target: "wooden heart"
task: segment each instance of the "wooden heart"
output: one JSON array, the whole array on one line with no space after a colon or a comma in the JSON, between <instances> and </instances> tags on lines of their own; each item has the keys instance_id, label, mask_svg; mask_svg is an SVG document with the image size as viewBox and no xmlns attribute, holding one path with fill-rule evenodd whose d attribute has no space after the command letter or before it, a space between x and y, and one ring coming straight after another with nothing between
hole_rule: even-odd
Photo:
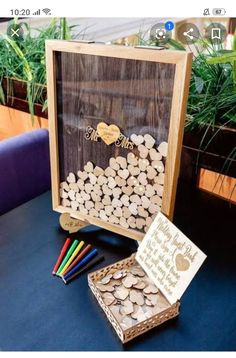
<instances>
[{"instance_id":1,"label":"wooden heart","mask_svg":"<svg viewBox=\"0 0 236 358\"><path fill-rule=\"evenodd\" d=\"M105 195L110 195L108 196L112 195L112 190L108 187L109 186L105 184L102 186L102 190Z\"/></svg>"},{"instance_id":2,"label":"wooden heart","mask_svg":"<svg viewBox=\"0 0 236 358\"><path fill-rule=\"evenodd\" d=\"M126 158L119 156L116 158L116 161L120 166L122 169L126 169L127 167L127 162Z\"/></svg>"},{"instance_id":3,"label":"wooden heart","mask_svg":"<svg viewBox=\"0 0 236 358\"><path fill-rule=\"evenodd\" d=\"M131 302L136 303L140 306L142 306L144 303L144 298L141 292L140 292L136 290L131 290L129 294L130 300Z\"/></svg>"},{"instance_id":4,"label":"wooden heart","mask_svg":"<svg viewBox=\"0 0 236 358\"><path fill-rule=\"evenodd\" d=\"M99 217L103 220L106 221L108 221L108 218L106 214L105 210L101 210L99 213Z\"/></svg>"},{"instance_id":5,"label":"wooden heart","mask_svg":"<svg viewBox=\"0 0 236 358\"><path fill-rule=\"evenodd\" d=\"M126 300L122 303L124 306L124 311L126 315L127 313L127 315L132 313L134 310L134 308L132 302L128 301L130 300Z\"/></svg>"},{"instance_id":6,"label":"wooden heart","mask_svg":"<svg viewBox=\"0 0 236 358\"><path fill-rule=\"evenodd\" d=\"M88 178L88 173L85 171L78 171L77 174L80 179L84 181Z\"/></svg>"},{"instance_id":7,"label":"wooden heart","mask_svg":"<svg viewBox=\"0 0 236 358\"><path fill-rule=\"evenodd\" d=\"M122 203L119 199L115 198L111 201L113 202L111 203L114 208L122 207Z\"/></svg>"},{"instance_id":8,"label":"wooden heart","mask_svg":"<svg viewBox=\"0 0 236 358\"><path fill-rule=\"evenodd\" d=\"M162 159L162 155L158 152L157 152L155 148L151 148L149 151L149 154L152 161L156 161L154 160L160 161Z\"/></svg>"},{"instance_id":9,"label":"wooden heart","mask_svg":"<svg viewBox=\"0 0 236 358\"><path fill-rule=\"evenodd\" d=\"M129 289L128 291L125 287L118 287L115 293L114 294L114 295L117 299L124 300L128 297L129 293Z\"/></svg>"},{"instance_id":10,"label":"wooden heart","mask_svg":"<svg viewBox=\"0 0 236 358\"><path fill-rule=\"evenodd\" d=\"M66 199L68 198L68 192L67 192L62 189L60 189L60 197Z\"/></svg>"},{"instance_id":11,"label":"wooden heart","mask_svg":"<svg viewBox=\"0 0 236 358\"><path fill-rule=\"evenodd\" d=\"M127 158L127 162L132 165L134 166L138 164L138 160L133 153L129 152L131 153L128 153Z\"/></svg>"},{"instance_id":12,"label":"wooden heart","mask_svg":"<svg viewBox=\"0 0 236 358\"><path fill-rule=\"evenodd\" d=\"M143 159L147 158L149 152L147 147L146 147L142 144L141 143L138 147L140 157Z\"/></svg>"},{"instance_id":13,"label":"wooden heart","mask_svg":"<svg viewBox=\"0 0 236 358\"><path fill-rule=\"evenodd\" d=\"M70 189L70 188L67 182L62 182L61 184L60 182L60 187L68 192Z\"/></svg>"},{"instance_id":14,"label":"wooden heart","mask_svg":"<svg viewBox=\"0 0 236 358\"><path fill-rule=\"evenodd\" d=\"M101 175L100 175L97 180L98 185L102 186L102 185L106 184L108 180L105 176Z\"/></svg>"},{"instance_id":15,"label":"wooden heart","mask_svg":"<svg viewBox=\"0 0 236 358\"><path fill-rule=\"evenodd\" d=\"M128 169L131 175L132 176L136 176L140 174L140 170L139 167L135 167L132 165L128 165Z\"/></svg>"},{"instance_id":16,"label":"wooden heart","mask_svg":"<svg viewBox=\"0 0 236 358\"><path fill-rule=\"evenodd\" d=\"M158 147L158 151L160 152L163 157L167 157L168 147L168 143L166 142L162 142Z\"/></svg>"},{"instance_id":17,"label":"wooden heart","mask_svg":"<svg viewBox=\"0 0 236 358\"><path fill-rule=\"evenodd\" d=\"M107 125L106 123L102 122L100 122L97 126L97 131L102 140L108 145L115 142L119 137L120 135L120 129L115 125Z\"/></svg>"},{"instance_id":18,"label":"wooden heart","mask_svg":"<svg viewBox=\"0 0 236 358\"><path fill-rule=\"evenodd\" d=\"M138 211L137 213L137 204L136 203L132 203L129 205L129 209L130 211L133 215L137 215Z\"/></svg>"},{"instance_id":19,"label":"wooden heart","mask_svg":"<svg viewBox=\"0 0 236 358\"><path fill-rule=\"evenodd\" d=\"M84 166L84 170L88 173L94 172L93 171L94 167L92 162L88 161L86 165Z\"/></svg>"},{"instance_id":20,"label":"wooden heart","mask_svg":"<svg viewBox=\"0 0 236 358\"><path fill-rule=\"evenodd\" d=\"M104 208L104 204L101 202L96 202L95 205L95 209L98 211L102 210Z\"/></svg>"},{"instance_id":21,"label":"wooden heart","mask_svg":"<svg viewBox=\"0 0 236 358\"><path fill-rule=\"evenodd\" d=\"M149 284L146 288L145 287L143 292L147 294L155 294L159 291L157 287L153 284Z\"/></svg>"},{"instance_id":22,"label":"wooden heart","mask_svg":"<svg viewBox=\"0 0 236 358\"><path fill-rule=\"evenodd\" d=\"M109 222L113 224L118 224L119 222L119 220L116 216L112 215L109 217Z\"/></svg>"},{"instance_id":23,"label":"wooden heart","mask_svg":"<svg viewBox=\"0 0 236 358\"><path fill-rule=\"evenodd\" d=\"M96 184L97 180L97 178L93 173L89 173L89 176L90 182L92 185Z\"/></svg>"},{"instance_id":24,"label":"wooden heart","mask_svg":"<svg viewBox=\"0 0 236 358\"><path fill-rule=\"evenodd\" d=\"M102 202L106 207L106 205L110 205L111 204L111 200L110 196L106 195L105 194L102 200Z\"/></svg>"},{"instance_id":25,"label":"wooden heart","mask_svg":"<svg viewBox=\"0 0 236 358\"><path fill-rule=\"evenodd\" d=\"M134 194L130 196L130 201L137 204L138 205L142 204L141 203L141 198L136 194Z\"/></svg>"},{"instance_id":26,"label":"wooden heart","mask_svg":"<svg viewBox=\"0 0 236 358\"><path fill-rule=\"evenodd\" d=\"M121 168L119 171L118 169L118 174L121 178L125 180L129 177L129 173L128 169L124 169L122 170Z\"/></svg>"},{"instance_id":27,"label":"wooden heart","mask_svg":"<svg viewBox=\"0 0 236 358\"><path fill-rule=\"evenodd\" d=\"M88 210L92 209L94 206L94 202L90 201L86 201L85 204L85 208Z\"/></svg>"},{"instance_id":28,"label":"wooden heart","mask_svg":"<svg viewBox=\"0 0 236 358\"><path fill-rule=\"evenodd\" d=\"M120 167L118 163L117 163L115 158L111 157L109 161L109 163L110 167L116 171L120 169Z\"/></svg>"},{"instance_id":29,"label":"wooden heart","mask_svg":"<svg viewBox=\"0 0 236 358\"><path fill-rule=\"evenodd\" d=\"M187 271L190 265L189 261L187 259L186 260L182 254L177 254L175 261L177 270L180 271Z\"/></svg>"},{"instance_id":30,"label":"wooden heart","mask_svg":"<svg viewBox=\"0 0 236 358\"><path fill-rule=\"evenodd\" d=\"M115 301L115 297L109 292L105 292L103 296L104 301L105 305L109 306L110 305Z\"/></svg>"},{"instance_id":31,"label":"wooden heart","mask_svg":"<svg viewBox=\"0 0 236 358\"><path fill-rule=\"evenodd\" d=\"M133 190L134 189L130 186L124 186L120 189L122 189L123 193L130 196L132 194ZM114 193L113 194L114 196Z\"/></svg>"},{"instance_id":32,"label":"wooden heart","mask_svg":"<svg viewBox=\"0 0 236 358\"><path fill-rule=\"evenodd\" d=\"M139 206L138 209L138 213L140 217L142 217L147 218L149 215L147 211L141 206Z\"/></svg>"},{"instance_id":33,"label":"wooden heart","mask_svg":"<svg viewBox=\"0 0 236 358\"><path fill-rule=\"evenodd\" d=\"M136 278L132 275L127 275L122 281L123 285L127 288L131 288L133 286L138 283L138 279Z\"/></svg>"},{"instance_id":34,"label":"wooden heart","mask_svg":"<svg viewBox=\"0 0 236 358\"><path fill-rule=\"evenodd\" d=\"M113 197L118 199L120 196L122 192L121 188L117 187L113 189Z\"/></svg>"},{"instance_id":35,"label":"wooden heart","mask_svg":"<svg viewBox=\"0 0 236 358\"><path fill-rule=\"evenodd\" d=\"M76 179L74 173L70 172L67 178L67 182L70 183L75 183L76 181Z\"/></svg>"},{"instance_id":36,"label":"wooden heart","mask_svg":"<svg viewBox=\"0 0 236 358\"><path fill-rule=\"evenodd\" d=\"M136 228L136 219L132 216L130 216L127 221L127 222L131 228Z\"/></svg>"},{"instance_id":37,"label":"wooden heart","mask_svg":"<svg viewBox=\"0 0 236 358\"><path fill-rule=\"evenodd\" d=\"M114 189L116 187L116 183L113 177L109 177L108 180L108 186L110 189Z\"/></svg>"},{"instance_id":38,"label":"wooden heart","mask_svg":"<svg viewBox=\"0 0 236 358\"><path fill-rule=\"evenodd\" d=\"M69 198L73 201L75 200L75 192L72 190L71 189L68 193Z\"/></svg>"},{"instance_id":39,"label":"wooden heart","mask_svg":"<svg viewBox=\"0 0 236 358\"><path fill-rule=\"evenodd\" d=\"M122 211L121 207L118 207L113 211L113 215L119 218L122 217Z\"/></svg>"},{"instance_id":40,"label":"wooden heart","mask_svg":"<svg viewBox=\"0 0 236 358\"><path fill-rule=\"evenodd\" d=\"M108 177L115 177L116 175L115 169L114 171L111 167L107 167L104 172L105 176Z\"/></svg>"},{"instance_id":41,"label":"wooden heart","mask_svg":"<svg viewBox=\"0 0 236 358\"><path fill-rule=\"evenodd\" d=\"M59 221L61 226L63 230L68 231L70 232L68 233L74 233L78 231L82 228L88 225L87 223L77 219L70 217L70 214L68 213L64 213L60 215L60 217Z\"/></svg>"},{"instance_id":42,"label":"wooden heart","mask_svg":"<svg viewBox=\"0 0 236 358\"><path fill-rule=\"evenodd\" d=\"M130 137L133 143L137 146L143 143L144 139L142 135L140 135L132 134Z\"/></svg>"},{"instance_id":43,"label":"wooden heart","mask_svg":"<svg viewBox=\"0 0 236 358\"><path fill-rule=\"evenodd\" d=\"M144 135L145 144L146 148L150 149L154 146L155 142L155 140L151 135L147 134Z\"/></svg>"},{"instance_id":44,"label":"wooden heart","mask_svg":"<svg viewBox=\"0 0 236 358\"><path fill-rule=\"evenodd\" d=\"M104 171L101 167L97 166L94 168L94 172L93 172L95 176L99 176L104 174Z\"/></svg>"},{"instance_id":45,"label":"wooden heart","mask_svg":"<svg viewBox=\"0 0 236 358\"><path fill-rule=\"evenodd\" d=\"M76 192L80 191L79 190L77 183L70 183L69 186L70 189L75 191Z\"/></svg>"},{"instance_id":46,"label":"wooden heart","mask_svg":"<svg viewBox=\"0 0 236 358\"><path fill-rule=\"evenodd\" d=\"M130 211L127 207L123 207L122 212L123 210L123 216L126 220L127 219L131 216L131 212Z\"/></svg>"},{"instance_id":47,"label":"wooden heart","mask_svg":"<svg viewBox=\"0 0 236 358\"><path fill-rule=\"evenodd\" d=\"M94 192L91 192L91 197L94 203L102 201L101 200L101 199L99 195Z\"/></svg>"},{"instance_id":48,"label":"wooden heart","mask_svg":"<svg viewBox=\"0 0 236 358\"><path fill-rule=\"evenodd\" d=\"M129 228L129 226L125 218L124 217L120 217L119 223L122 227L127 228Z\"/></svg>"},{"instance_id":49,"label":"wooden heart","mask_svg":"<svg viewBox=\"0 0 236 358\"><path fill-rule=\"evenodd\" d=\"M120 199L121 203L122 201L123 206L128 207L129 205L129 196L127 194L123 194Z\"/></svg>"}]
</instances>

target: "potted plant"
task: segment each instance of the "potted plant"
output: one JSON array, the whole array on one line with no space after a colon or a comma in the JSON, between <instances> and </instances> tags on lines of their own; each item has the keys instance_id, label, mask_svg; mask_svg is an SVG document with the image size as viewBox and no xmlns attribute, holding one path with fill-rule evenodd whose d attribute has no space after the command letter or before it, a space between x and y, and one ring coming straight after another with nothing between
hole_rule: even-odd
<instances>
[{"instance_id":1,"label":"potted plant","mask_svg":"<svg viewBox=\"0 0 236 358\"><path fill-rule=\"evenodd\" d=\"M50 39L63 39L68 40L82 36L83 32L74 33L74 26L69 26L65 18L58 19L52 19L50 24L41 29L33 29L25 22L19 22L15 19L9 23L9 26L20 25L24 31L24 35L18 38L9 36L7 33L0 36L0 102L2 106L0 107L1 127L3 127L4 120L8 128L11 123L12 133L4 134L0 135L0 140L14 133L15 128L19 126L19 115L21 119L22 130L44 126L47 126L47 99L46 76L45 53L45 40Z\"/></svg>"},{"instance_id":2,"label":"potted plant","mask_svg":"<svg viewBox=\"0 0 236 358\"><path fill-rule=\"evenodd\" d=\"M194 179L192 183L196 184L196 179L199 179L199 169L204 168L219 174L215 177L212 186L213 191L219 180L223 183L223 179L219 176L222 174L236 178L236 32L232 40L232 46L231 50L225 50L222 45L217 47L205 40L201 40L194 46L194 55L190 85L187 112L186 124L183 144L181 177ZM159 46L160 44L152 39L147 39L147 34L140 33L137 37L138 39L138 44ZM185 50L185 46L171 38L164 47L179 50ZM232 191L229 196L229 200L236 191L235 184L231 185Z\"/></svg>"}]
</instances>

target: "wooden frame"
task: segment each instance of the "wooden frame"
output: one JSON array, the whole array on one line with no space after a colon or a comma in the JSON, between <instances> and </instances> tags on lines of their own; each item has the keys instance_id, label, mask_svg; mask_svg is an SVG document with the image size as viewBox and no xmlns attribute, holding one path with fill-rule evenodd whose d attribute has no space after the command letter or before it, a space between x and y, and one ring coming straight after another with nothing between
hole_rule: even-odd
<instances>
[{"instance_id":1,"label":"wooden frame","mask_svg":"<svg viewBox=\"0 0 236 358\"><path fill-rule=\"evenodd\" d=\"M48 89L48 103L50 142L51 169L52 189L52 197L53 209L61 213L70 212L72 216L93 225L96 225L131 238L141 240L144 234L134 230L122 228L118 225L108 223L100 219L72 211L72 209L60 205L59 186L60 188L59 171L58 129L57 121L56 80L55 55L58 52L64 52L88 55L104 56L122 59L131 59L143 61L150 61L175 65L175 72L169 129L168 142L168 152L165 176L164 191L165 195L163 199L161 211L171 219L173 218L174 206L180 162L184 125L188 94L189 83L191 70L192 54L188 52L178 51L160 51L152 49L145 49L95 44L89 44L71 41L62 41L48 40L46 44L47 77Z\"/></svg>"}]
</instances>

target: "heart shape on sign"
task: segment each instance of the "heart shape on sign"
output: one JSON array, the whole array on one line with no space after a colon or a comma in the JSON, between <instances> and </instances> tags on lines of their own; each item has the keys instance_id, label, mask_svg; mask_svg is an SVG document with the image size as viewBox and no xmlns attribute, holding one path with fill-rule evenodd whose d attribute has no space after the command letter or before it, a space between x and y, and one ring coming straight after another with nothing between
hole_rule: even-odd
<instances>
[{"instance_id":1,"label":"heart shape on sign","mask_svg":"<svg viewBox=\"0 0 236 358\"><path fill-rule=\"evenodd\" d=\"M119 137L120 135L120 129L115 125L107 125L106 123L102 122L100 122L97 126L97 131L102 140L108 145L115 142Z\"/></svg>"},{"instance_id":2,"label":"heart shape on sign","mask_svg":"<svg viewBox=\"0 0 236 358\"><path fill-rule=\"evenodd\" d=\"M180 271L187 271L189 268L190 264L188 260L184 258L185 257L181 254L177 254L175 261L177 270Z\"/></svg>"}]
</instances>

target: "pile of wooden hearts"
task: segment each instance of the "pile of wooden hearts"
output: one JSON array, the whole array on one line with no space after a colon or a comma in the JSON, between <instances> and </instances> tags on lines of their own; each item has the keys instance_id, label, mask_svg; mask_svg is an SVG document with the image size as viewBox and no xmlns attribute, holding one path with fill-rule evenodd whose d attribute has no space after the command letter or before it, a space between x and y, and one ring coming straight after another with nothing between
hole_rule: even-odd
<instances>
[{"instance_id":1,"label":"pile of wooden hearts","mask_svg":"<svg viewBox=\"0 0 236 358\"><path fill-rule=\"evenodd\" d=\"M107 222L120 225L125 228L137 229L146 232L161 207L162 201L165 172L165 159L167 155L167 143L163 142L155 149L155 140L150 134L140 135L132 134L130 138L135 145L138 156L131 152L129 152L126 158L121 156L114 158L110 158L108 167L103 169L89 162L84 166L84 171L77 171L77 176L73 173L69 173L67 180L60 184L60 195L63 206L70 207L75 211L79 211L83 214L99 218Z\"/></svg>"},{"instance_id":2,"label":"pile of wooden hearts","mask_svg":"<svg viewBox=\"0 0 236 358\"><path fill-rule=\"evenodd\" d=\"M95 283L95 284L101 295L104 303L111 311L120 325L125 330L163 311L169 307L169 304L165 298L149 278L139 265L135 265L128 268L122 269L112 269L100 280Z\"/></svg>"}]
</instances>

